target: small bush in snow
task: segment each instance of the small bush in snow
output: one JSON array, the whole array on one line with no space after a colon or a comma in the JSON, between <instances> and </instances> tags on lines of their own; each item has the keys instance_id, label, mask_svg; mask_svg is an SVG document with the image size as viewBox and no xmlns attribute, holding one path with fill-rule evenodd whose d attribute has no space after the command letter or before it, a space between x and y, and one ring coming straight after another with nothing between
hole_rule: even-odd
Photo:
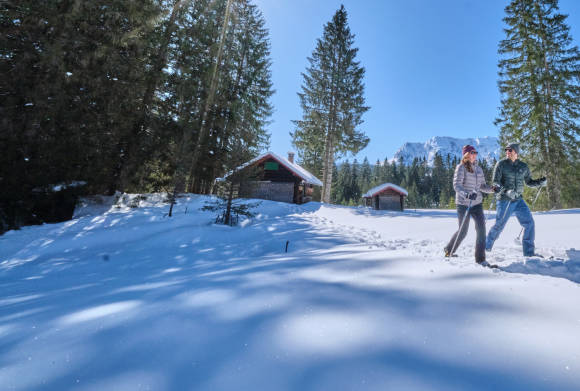
<instances>
[{"instance_id":1,"label":"small bush in snow","mask_svg":"<svg viewBox=\"0 0 580 391\"><path fill-rule=\"evenodd\" d=\"M262 204L260 202L248 203L244 203L240 200L235 200L231 202L230 210L228 211L228 199L218 199L208 203L200 209L204 211L219 212L215 219L216 224L224 224L234 226L238 224L239 220L239 216L244 216L248 218L254 217L256 215L250 210Z\"/></svg>"}]
</instances>

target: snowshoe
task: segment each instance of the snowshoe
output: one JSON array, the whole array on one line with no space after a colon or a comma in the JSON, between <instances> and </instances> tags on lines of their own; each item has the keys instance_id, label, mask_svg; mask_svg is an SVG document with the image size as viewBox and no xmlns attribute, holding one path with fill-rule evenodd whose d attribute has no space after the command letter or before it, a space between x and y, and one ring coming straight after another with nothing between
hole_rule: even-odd
<instances>
[{"instance_id":1,"label":"snowshoe","mask_svg":"<svg viewBox=\"0 0 580 391\"><path fill-rule=\"evenodd\" d=\"M483 262L477 262L477 264L482 266L494 269L499 268L498 265L492 264L486 261L481 261Z\"/></svg>"},{"instance_id":2,"label":"snowshoe","mask_svg":"<svg viewBox=\"0 0 580 391\"><path fill-rule=\"evenodd\" d=\"M447 249L444 249L444 253L446 258L453 257L458 257L458 255L454 253L455 254L451 254Z\"/></svg>"},{"instance_id":3,"label":"snowshoe","mask_svg":"<svg viewBox=\"0 0 580 391\"><path fill-rule=\"evenodd\" d=\"M535 253L531 255L526 255L525 257L527 260L536 259L542 260L547 258L540 254Z\"/></svg>"},{"instance_id":4,"label":"snowshoe","mask_svg":"<svg viewBox=\"0 0 580 391\"><path fill-rule=\"evenodd\" d=\"M525 260L528 261L536 260L539 261L554 261L565 262L566 260L565 258L553 256L546 256L539 254L534 254L530 256L525 256Z\"/></svg>"}]
</instances>

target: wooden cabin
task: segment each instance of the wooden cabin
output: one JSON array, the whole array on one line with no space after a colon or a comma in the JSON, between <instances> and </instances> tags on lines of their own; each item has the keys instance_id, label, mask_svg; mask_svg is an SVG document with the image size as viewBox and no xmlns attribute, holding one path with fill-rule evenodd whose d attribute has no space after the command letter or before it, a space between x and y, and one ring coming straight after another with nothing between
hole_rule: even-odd
<instances>
[{"instance_id":1,"label":"wooden cabin","mask_svg":"<svg viewBox=\"0 0 580 391\"><path fill-rule=\"evenodd\" d=\"M291 203L302 204L311 201L313 192L314 186L322 186L322 182L309 172L294 162L294 153L288 153L288 160L272 152L268 152L239 167L227 175L219 179L224 180L231 175L242 170L251 170L251 174L240 185L238 196L246 198L254 198Z\"/></svg>"},{"instance_id":2,"label":"wooden cabin","mask_svg":"<svg viewBox=\"0 0 580 391\"><path fill-rule=\"evenodd\" d=\"M409 195L406 190L398 186L391 183L385 183L371 189L366 193L363 196L366 206L379 210L387 210L404 211L404 198Z\"/></svg>"}]
</instances>

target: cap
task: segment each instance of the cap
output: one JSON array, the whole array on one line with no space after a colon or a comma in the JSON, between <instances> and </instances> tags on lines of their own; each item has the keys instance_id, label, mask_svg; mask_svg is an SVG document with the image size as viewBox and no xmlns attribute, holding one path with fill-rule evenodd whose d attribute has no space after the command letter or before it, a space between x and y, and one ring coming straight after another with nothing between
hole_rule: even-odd
<instances>
[{"instance_id":1,"label":"cap","mask_svg":"<svg viewBox=\"0 0 580 391\"><path fill-rule=\"evenodd\" d=\"M519 143L509 143L505 146L504 150L512 148L518 155L520 152Z\"/></svg>"},{"instance_id":2,"label":"cap","mask_svg":"<svg viewBox=\"0 0 580 391\"><path fill-rule=\"evenodd\" d=\"M467 153L471 153L469 152L477 150L471 145L466 145L462 147L462 154L465 155Z\"/></svg>"}]
</instances>

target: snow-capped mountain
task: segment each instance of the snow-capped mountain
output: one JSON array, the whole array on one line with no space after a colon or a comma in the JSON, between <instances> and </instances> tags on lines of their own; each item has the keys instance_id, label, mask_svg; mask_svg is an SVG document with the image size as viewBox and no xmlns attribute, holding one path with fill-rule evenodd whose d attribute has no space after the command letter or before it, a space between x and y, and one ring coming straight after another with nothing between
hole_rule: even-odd
<instances>
[{"instance_id":1,"label":"snow-capped mountain","mask_svg":"<svg viewBox=\"0 0 580 391\"><path fill-rule=\"evenodd\" d=\"M430 167L433 165L434 158L437 152L445 159L448 153L451 157L456 156L461 159L461 150L464 145L469 144L474 146L479 153L479 159L484 160L490 163L495 159L500 160L500 152L499 141L497 137L468 138L462 139L450 137L444 137L434 136L425 143L409 142L405 143L395 154L391 161L399 162L401 156L405 164L411 164L414 158L426 158Z\"/></svg>"}]
</instances>

